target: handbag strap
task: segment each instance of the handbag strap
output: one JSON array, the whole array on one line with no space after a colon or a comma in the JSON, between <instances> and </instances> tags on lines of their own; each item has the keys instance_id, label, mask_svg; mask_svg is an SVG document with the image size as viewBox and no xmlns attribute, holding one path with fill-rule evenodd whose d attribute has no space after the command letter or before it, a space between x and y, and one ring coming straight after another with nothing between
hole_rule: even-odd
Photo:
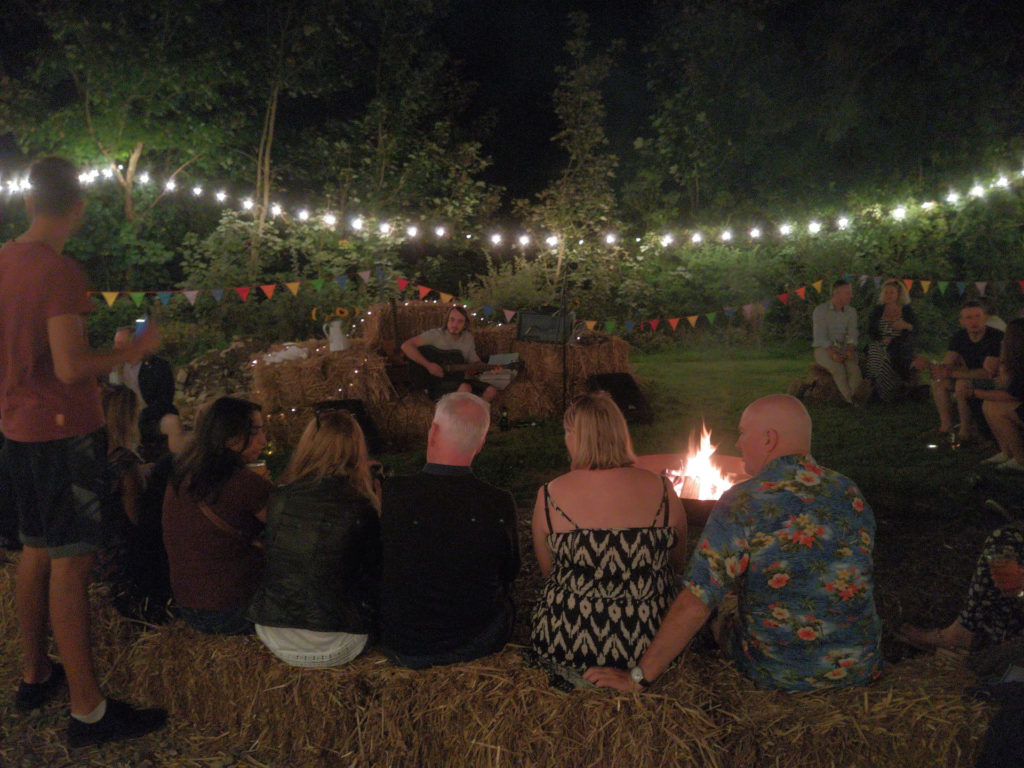
<instances>
[{"instance_id":1,"label":"handbag strap","mask_svg":"<svg viewBox=\"0 0 1024 768\"><path fill-rule=\"evenodd\" d=\"M236 538L248 544L252 543L249 538L221 518L203 501L198 501L198 508L207 519L217 528L232 535Z\"/></svg>"}]
</instances>

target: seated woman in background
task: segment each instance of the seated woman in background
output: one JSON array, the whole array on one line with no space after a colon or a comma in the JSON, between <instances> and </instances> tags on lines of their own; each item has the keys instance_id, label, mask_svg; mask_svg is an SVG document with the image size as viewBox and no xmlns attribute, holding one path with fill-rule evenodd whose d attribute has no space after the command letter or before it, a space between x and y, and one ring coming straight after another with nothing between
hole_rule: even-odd
<instances>
[{"instance_id":1,"label":"seated woman in background","mask_svg":"<svg viewBox=\"0 0 1024 768\"><path fill-rule=\"evenodd\" d=\"M155 462L168 452L178 454L184 446L185 437L178 410L173 403L174 393L173 378L152 376L139 376L139 387L145 405L138 417L138 425L140 437L140 453L147 462Z\"/></svg>"},{"instance_id":2,"label":"seated woman in background","mask_svg":"<svg viewBox=\"0 0 1024 768\"><path fill-rule=\"evenodd\" d=\"M894 402L904 393L907 382L911 379L912 346L917 319L910 306L910 297L904 284L897 280L888 280L882 286L878 300L869 317L868 332L869 339L865 369L867 377L872 383L875 391L883 402Z\"/></svg>"},{"instance_id":3,"label":"seated woman in background","mask_svg":"<svg viewBox=\"0 0 1024 768\"><path fill-rule=\"evenodd\" d=\"M906 623L898 631L905 642L923 650L948 649L967 649L1001 643L1024 635L1024 601L1020 596L1024 581L1024 532L1019 524L1011 524L995 530L985 542L969 587L966 603L956 620L944 628L925 629Z\"/></svg>"},{"instance_id":4,"label":"seated woman in background","mask_svg":"<svg viewBox=\"0 0 1024 768\"><path fill-rule=\"evenodd\" d=\"M263 550L256 541L266 518L266 506L274 485L246 466L257 459L266 443L260 406L244 400L222 396L201 414L191 441L176 458L163 505L163 537L168 559L172 592L181 617L196 630L214 634L248 634L254 629L245 614L262 576L264 563Z\"/></svg>"},{"instance_id":5,"label":"seated woman in background","mask_svg":"<svg viewBox=\"0 0 1024 768\"><path fill-rule=\"evenodd\" d=\"M998 389L978 389L968 393L982 401L982 409L987 423L999 446L999 452L982 463L994 465L1000 471L1024 472L1024 318L1017 318L1007 324L1001 347L999 371L996 381Z\"/></svg>"},{"instance_id":6,"label":"seated woman in background","mask_svg":"<svg viewBox=\"0 0 1024 768\"><path fill-rule=\"evenodd\" d=\"M357 657L366 646L374 624L381 549L378 497L372 484L364 435L354 416L345 410L320 411L305 429L281 481L285 484L271 497L264 540L266 563L263 578L249 611L258 637L277 657L291 665L305 667L328 667L341 665Z\"/></svg>"},{"instance_id":7,"label":"seated woman in background","mask_svg":"<svg viewBox=\"0 0 1024 768\"><path fill-rule=\"evenodd\" d=\"M127 387L118 385L105 390L103 394L103 405L107 436L107 470L109 474L112 503L105 512L104 525L108 544L98 554L93 574L96 579L111 584L115 603L130 590L130 579L128 573L128 543L132 529L137 522L139 505L146 483L142 468L142 460L138 453L139 436L137 426L139 402L134 392Z\"/></svg>"},{"instance_id":8,"label":"seated woman in background","mask_svg":"<svg viewBox=\"0 0 1024 768\"><path fill-rule=\"evenodd\" d=\"M564 415L565 442L571 459L571 471L543 486L538 493L532 519L533 544L542 575L547 578L532 616L532 649L559 675L571 680L591 666L600 665L629 668L635 665L653 637L679 588L672 567L680 571L685 563L686 519L682 504L666 479L637 467L625 418L608 393L596 392L575 398Z\"/></svg>"}]
</instances>

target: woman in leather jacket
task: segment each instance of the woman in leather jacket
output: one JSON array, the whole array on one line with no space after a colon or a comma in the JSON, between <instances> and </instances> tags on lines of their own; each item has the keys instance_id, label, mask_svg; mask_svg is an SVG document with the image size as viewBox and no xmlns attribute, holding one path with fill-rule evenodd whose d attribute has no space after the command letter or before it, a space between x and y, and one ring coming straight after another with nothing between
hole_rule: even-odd
<instances>
[{"instance_id":1,"label":"woman in leather jacket","mask_svg":"<svg viewBox=\"0 0 1024 768\"><path fill-rule=\"evenodd\" d=\"M270 501L264 543L266 562L263 579L251 604L249 616L255 622L257 635L279 659L294 666L313 667L337 666L356 658L366 647L374 627L380 558L379 499L372 483L365 440L357 420L345 410L321 412L306 427L278 488Z\"/></svg>"}]
</instances>

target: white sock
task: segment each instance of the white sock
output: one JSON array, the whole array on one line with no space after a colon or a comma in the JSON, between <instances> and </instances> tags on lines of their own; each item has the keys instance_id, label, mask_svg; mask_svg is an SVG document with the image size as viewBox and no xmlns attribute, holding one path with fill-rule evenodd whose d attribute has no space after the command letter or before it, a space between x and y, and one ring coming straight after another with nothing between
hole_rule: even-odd
<instances>
[{"instance_id":1,"label":"white sock","mask_svg":"<svg viewBox=\"0 0 1024 768\"><path fill-rule=\"evenodd\" d=\"M77 715L73 713L71 716L78 721L88 724L94 724L100 721L106 713L107 707L107 702L104 698L96 708L86 715Z\"/></svg>"}]
</instances>

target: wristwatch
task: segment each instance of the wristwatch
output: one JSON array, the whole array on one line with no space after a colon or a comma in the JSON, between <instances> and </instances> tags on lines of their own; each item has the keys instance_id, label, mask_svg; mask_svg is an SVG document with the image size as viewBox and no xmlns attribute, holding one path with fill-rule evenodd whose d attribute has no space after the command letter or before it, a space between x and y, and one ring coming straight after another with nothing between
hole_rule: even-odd
<instances>
[{"instance_id":1,"label":"wristwatch","mask_svg":"<svg viewBox=\"0 0 1024 768\"><path fill-rule=\"evenodd\" d=\"M652 682L646 679L640 666L638 665L633 667L629 670L629 674L632 681L643 689L646 689Z\"/></svg>"}]
</instances>

